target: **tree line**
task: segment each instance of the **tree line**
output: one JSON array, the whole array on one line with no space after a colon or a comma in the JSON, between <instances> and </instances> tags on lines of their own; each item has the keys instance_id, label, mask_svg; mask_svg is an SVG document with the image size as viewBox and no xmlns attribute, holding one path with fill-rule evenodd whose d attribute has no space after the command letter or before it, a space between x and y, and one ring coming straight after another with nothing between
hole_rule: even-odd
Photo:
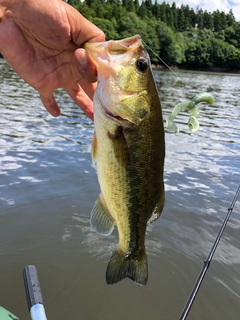
<instances>
[{"instance_id":1,"label":"tree line","mask_svg":"<svg viewBox=\"0 0 240 320\"><path fill-rule=\"evenodd\" d=\"M217 10L213 12L208 12L198 8L195 10L186 5L181 5L181 7L177 7L175 1L171 6L164 2L160 4L151 0L143 0L140 5L139 0L68 0L67 2L78 10L82 14L105 32L107 40L112 39L119 39L132 36L136 34L140 34L145 43L168 64L174 66L192 68L204 68L215 67L231 69L240 69L240 23L235 18L231 10L227 13ZM153 63L160 64L156 56L150 53Z\"/></svg>"}]
</instances>

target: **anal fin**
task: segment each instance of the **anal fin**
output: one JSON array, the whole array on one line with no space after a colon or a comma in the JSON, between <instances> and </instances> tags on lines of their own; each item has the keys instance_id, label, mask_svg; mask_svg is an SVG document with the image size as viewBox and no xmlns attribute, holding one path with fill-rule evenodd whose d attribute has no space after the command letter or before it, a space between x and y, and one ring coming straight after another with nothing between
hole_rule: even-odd
<instances>
[{"instance_id":1,"label":"anal fin","mask_svg":"<svg viewBox=\"0 0 240 320\"><path fill-rule=\"evenodd\" d=\"M111 234L114 228L114 220L111 215L105 203L101 193L96 201L94 206L91 212L91 218L90 223L92 228L99 233L107 236Z\"/></svg>"}]
</instances>

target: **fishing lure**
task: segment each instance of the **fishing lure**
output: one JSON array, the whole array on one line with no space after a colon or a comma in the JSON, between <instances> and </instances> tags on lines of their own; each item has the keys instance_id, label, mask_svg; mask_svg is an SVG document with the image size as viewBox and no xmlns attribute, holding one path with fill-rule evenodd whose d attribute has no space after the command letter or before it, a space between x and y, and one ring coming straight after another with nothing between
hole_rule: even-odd
<instances>
[{"instance_id":1,"label":"fishing lure","mask_svg":"<svg viewBox=\"0 0 240 320\"><path fill-rule=\"evenodd\" d=\"M188 122L188 126L191 131L197 131L199 127L199 123L197 118L199 117L199 112L197 104L201 102L205 102L209 104L209 105L213 105L214 103L214 98L211 94L206 92L202 92L194 96L192 100L185 101L177 104L174 108L172 114L167 117L166 121L167 125L170 130L174 132L179 132L179 130L175 124L174 122L174 118L182 111L188 110L190 113L189 121Z\"/></svg>"}]
</instances>

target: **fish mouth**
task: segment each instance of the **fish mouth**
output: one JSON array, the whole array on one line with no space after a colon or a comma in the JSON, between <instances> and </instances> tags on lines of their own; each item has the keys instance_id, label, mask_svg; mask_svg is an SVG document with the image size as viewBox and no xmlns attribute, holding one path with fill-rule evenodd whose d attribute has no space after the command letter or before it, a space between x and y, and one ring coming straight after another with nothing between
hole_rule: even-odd
<instances>
[{"instance_id":1,"label":"fish mouth","mask_svg":"<svg viewBox=\"0 0 240 320\"><path fill-rule=\"evenodd\" d=\"M123 51L121 50L128 51L129 49L133 49L140 46L142 43L140 35L136 35L124 39L118 40L112 40L101 42L86 42L83 46L83 47L90 55L90 56L97 52L98 54L102 53L106 53L106 47L109 52L110 52L114 54L115 53L119 54L119 51Z\"/></svg>"},{"instance_id":2,"label":"fish mouth","mask_svg":"<svg viewBox=\"0 0 240 320\"><path fill-rule=\"evenodd\" d=\"M121 49L125 51L127 51L130 49L135 49L135 48L140 46L141 44L141 39L140 35L136 35L131 37L119 40L113 41L110 40L109 43L109 50L111 53L111 48L114 54L115 49L117 54L118 54L118 50L121 51Z\"/></svg>"},{"instance_id":3,"label":"fish mouth","mask_svg":"<svg viewBox=\"0 0 240 320\"><path fill-rule=\"evenodd\" d=\"M112 69L108 67L112 60L116 62L117 58L123 59L123 54L133 53L136 49L142 45L142 43L140 35L135 35L135 36L119 40L111 40L103 42L86 42L83 47L86 51L92 61L96 66L99 72L107 78L111 70Z\"/></svg>"}]
</instances>

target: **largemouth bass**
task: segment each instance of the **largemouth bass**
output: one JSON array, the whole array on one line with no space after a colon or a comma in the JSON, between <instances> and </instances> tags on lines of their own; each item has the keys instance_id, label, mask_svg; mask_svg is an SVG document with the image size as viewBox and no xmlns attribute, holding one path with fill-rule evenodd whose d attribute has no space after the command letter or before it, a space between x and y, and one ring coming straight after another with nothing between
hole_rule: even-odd
<instances>
[{"instance_id":1,"label":"largemouth bass","mask_svg":"<svg viewBox=\"0 0 240 320\"><path fill-rule=\"evenodd\" d=\"M126 277L141 285L146 285L148 277L148 271L145 244L145 236L147 224L152 222L160 216L164 205L164 190L163 173L165 150L164 132L161 105L153 76L149 57L141 42L139 35L118 41L110 41L99 43L86 43L85 48L91 59L95 63L98 73L98 85L94 95L94 135L92 145L92 158L96 165L101 192L91 213L91 226L98 232L105 235L110 235L116 223L119 236L119 243L111 258L106 271L106 284L114 284Z\"/></svg>"}]
</instances>

